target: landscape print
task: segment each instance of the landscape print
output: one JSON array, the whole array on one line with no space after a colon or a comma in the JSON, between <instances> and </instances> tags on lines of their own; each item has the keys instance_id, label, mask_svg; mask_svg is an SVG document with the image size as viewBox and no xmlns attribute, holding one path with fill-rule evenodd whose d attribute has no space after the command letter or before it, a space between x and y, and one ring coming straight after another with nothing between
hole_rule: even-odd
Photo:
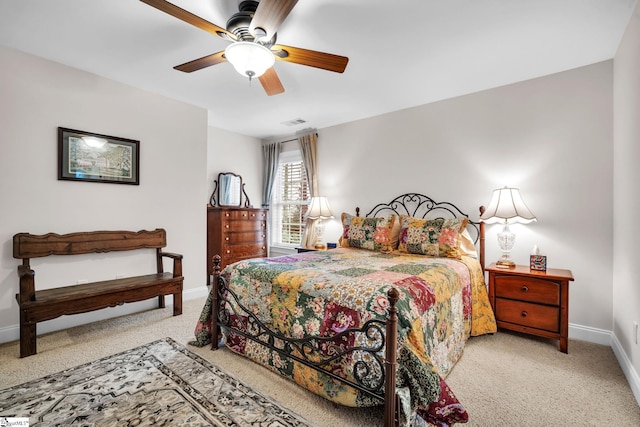
<instances>
[{"instance_id":1,"label":"landscape print","mask_svg":"<svg viewBox=\"0 0 640 427\"><path fill-rule=\"evenodd\" d=\"M101 141L97 138L86 140L85 138L69 137L69 146L68 173L77 177L88 176L95 176L103 178L128 179L132 179L133 150L131 146L111 143L104 139Z\"/></svg>"}]
</instances>

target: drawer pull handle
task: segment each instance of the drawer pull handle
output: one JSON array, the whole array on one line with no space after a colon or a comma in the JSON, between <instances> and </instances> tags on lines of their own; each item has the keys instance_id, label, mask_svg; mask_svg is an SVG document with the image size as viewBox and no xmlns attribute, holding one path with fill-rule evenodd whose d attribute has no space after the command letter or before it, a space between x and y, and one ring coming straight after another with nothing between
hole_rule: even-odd
<instances>
[{"instance_id":1,"label":"drawer pull handle","mask_svg":"<svg viewBox=\"0 0 640 427\"><path fill-rule=\"evenodd\" d=\"M526 292L530 289L526 286L522 286L521 290L524 292Z\"/></svg>"},{"instance_id":2,"label":"drawer pull handle","mask_svg":"<svg viewBox=\"0 0 640 427\"><path fill-rule=\"evenodd\" d=\"M229 250L227 250L226 253L228 254L232 251Z\"/></svg>"},{"instance_id":3,"label":"drawer pull handle","mask_svg":"<svg viewBox=\"0 0 640 427\"><path fill-rule=\"evenodd\" d=\"M528 314L527 313L526 311L522 311L521 316L521 317L526 318Z\"/></svg>"},{"instance_id":4,"label":"drawer pull handle","mask_svg":"<svg viewBox=\"0 0 640 427\"><path fill-rule=\"evenodd\" d=\"M225 237L225 240L228 241L231 239L229 237Z\"/></svg>"}]
</instances>

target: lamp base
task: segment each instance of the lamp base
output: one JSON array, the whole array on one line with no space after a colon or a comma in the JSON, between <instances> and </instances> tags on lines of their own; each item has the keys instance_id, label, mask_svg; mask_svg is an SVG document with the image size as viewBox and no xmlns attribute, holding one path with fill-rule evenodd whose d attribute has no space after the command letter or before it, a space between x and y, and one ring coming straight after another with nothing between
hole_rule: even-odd
<instances>
[{"instance_id":1,"label":"lamp base","mask_svg":"<svg viewBox=\"0 0 640 427\"><path fill-rule=\"evenodd\" d=\"M515 239L515 234L510 231L508 223L505 221L502 231L498 233L498 240L502 253L502 255L498 261L496 261L496 266L499 268L515 268L515 262L511 258L510 253L514 243Z\"/></svg>"},{"instance_id":2,"label":"lamp base","mask_svg":"<svg viewBox=\"0 0 640 427\"><path fill-rule=\"evenodd\" d=\"M496 267L499 268L504 268L506 269L515 267L515 263L514 262L510 260L505 260L501 259L496 262Z\"/></svg>"}]
</instances>

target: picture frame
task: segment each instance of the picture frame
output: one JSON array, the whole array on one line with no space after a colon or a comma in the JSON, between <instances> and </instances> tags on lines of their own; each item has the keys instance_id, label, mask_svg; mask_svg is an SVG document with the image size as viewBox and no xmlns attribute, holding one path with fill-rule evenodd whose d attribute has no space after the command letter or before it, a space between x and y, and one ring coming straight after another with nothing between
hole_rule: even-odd
<instances>
[{"instance_id":1,"label":"picture frame","mask_svg":"<svg viewBox=\"0 0 640 427\"><path fill-rule=\"evenodd\" d=\"M64 180L109 183L139 185L139 159L140 141L60 127L58 128L58 180Z\"/></svg>"}]
</instances>

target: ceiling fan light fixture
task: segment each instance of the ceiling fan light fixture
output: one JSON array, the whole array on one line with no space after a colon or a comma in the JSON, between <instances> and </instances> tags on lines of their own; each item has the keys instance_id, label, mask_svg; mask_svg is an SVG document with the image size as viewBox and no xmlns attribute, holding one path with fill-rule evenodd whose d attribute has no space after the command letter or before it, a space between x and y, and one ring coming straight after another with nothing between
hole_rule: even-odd
<instances>
[{"instance_id":1,"label":"ceiling fan light fixture","mask_svg":"<svg viewBox=\"0 0 640 427\"><path fill-rule=\"evenodd\" d=\"M249 77L249 79L262 76L267 70L272 67L275 61L274 55L269 49L264 46L254 42L247 42L241 41L230 44L225 50L225 56L227 61L231 63L239 74Z\"/></svg>"}]
</instances>

